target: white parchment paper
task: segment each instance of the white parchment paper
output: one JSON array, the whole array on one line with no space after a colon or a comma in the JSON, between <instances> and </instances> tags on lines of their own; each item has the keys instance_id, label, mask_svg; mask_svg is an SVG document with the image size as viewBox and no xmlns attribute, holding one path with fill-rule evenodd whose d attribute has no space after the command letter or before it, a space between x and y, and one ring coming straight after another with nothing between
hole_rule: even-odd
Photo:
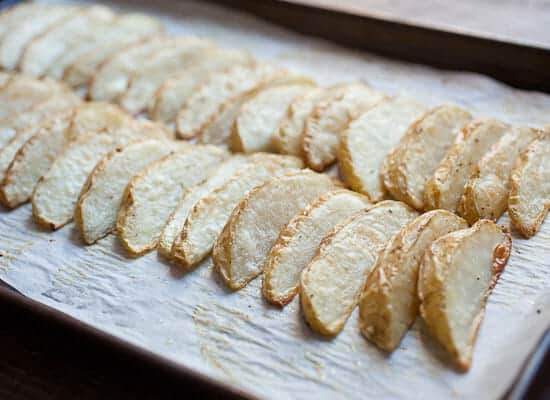
<instances>
[{"instance_id":1,"label":"white parchment paper","mask_svg":"<svg viewBox=\"0 0 550 400\"><path fill-rule=\"evenodd\" d=\"M338 338L327 340L312 333L302 320L297 299L282 311L264 303L260 292L260 278L238 293L229 293L213 273L210 260L186 276L153 253L138 259L128 259L114 237L110 236L92 246L83 246L73 224L53 233L43 231L33 223L29 205L13 211L0 210L0 278L30 297L128 341L218 379L241 387L253 394L267 398L346 398L350 399L383 398L429 399L458 398L495 399L503 395L550 321L550 221L545 222L540 232L530 241L522 240L515 232L511 258L488 303L487 312L476 345L473 366L467 374L459 374L449 367L444 355L434 344L418 321L391 357L379 351L359 334L355 312ZM372 86L392 94L405 93L429 104L452 102L471 110L476 116L494 116L508 122L538 127L550 122L550 96L534 92L518 91L481 75L442 71L422 66L398 62L365 53L348 50L269 25L257 19L215 6L191 2L171 2L155 1L120 8L150 12L163 18L172 33L200 35L213 39L222 45L248 49L259 58L302 71L325 83L360 79L368 81ZM498 222L508 227L509 222L506 216Z\"/></svg>"}]
</instances>

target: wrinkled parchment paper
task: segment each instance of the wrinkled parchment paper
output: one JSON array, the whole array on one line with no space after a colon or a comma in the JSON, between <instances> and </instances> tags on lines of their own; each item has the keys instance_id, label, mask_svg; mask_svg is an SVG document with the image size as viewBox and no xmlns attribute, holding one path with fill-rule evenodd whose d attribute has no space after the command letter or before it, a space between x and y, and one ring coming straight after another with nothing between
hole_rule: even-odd
<instances>
[{"instance_id":1,"label":"wrinkled parchment paper","mask_svg":"<svg viewBox=\"0 0 550 400\"><path fill-rule=\"evenodd\" d=\"M138 259L129 259L112 235L91 246L83 246L73 224L53 233L43 231L32 222L30 205L11 212L0 210L0 278L30 297L128 341L225 382L241 387L253 394L267 398L403 398L429 399L458 398L495 399L503 395L550 321L550 221L544 223L540 232L530 241L522 240L515 232L511 258L488 303L487 312L476 345L473 366L467 374L459 374L449 367L444 355L430 339L419 320L406 336L400 347L390 356L379 351L359 334L356 311L335 340L326 340L312 333L302 320L297 299L282 311L271 307L260 296L260 278L238 293L229 293L214 274L209 260L186 276L163 261L154 253ZM172 33L193 34L209 37L223 45L248 49L259 58L305 72L325 83L357 79L366 80L374 87L392 94L406 93L430 104L450 102L466 107L478 116L494 116L509 122L538 127L550 122L550 95L515 90L486 77L469 73L449 72L393 61L365 53L352 51L281 29L254 18L211 5L179 1L173 3L158 1L148 6L133 5L122 9L146 11L163 17ZM509 219L505 215L499 222L508 227Z\"/></svg>"}]
</instances>

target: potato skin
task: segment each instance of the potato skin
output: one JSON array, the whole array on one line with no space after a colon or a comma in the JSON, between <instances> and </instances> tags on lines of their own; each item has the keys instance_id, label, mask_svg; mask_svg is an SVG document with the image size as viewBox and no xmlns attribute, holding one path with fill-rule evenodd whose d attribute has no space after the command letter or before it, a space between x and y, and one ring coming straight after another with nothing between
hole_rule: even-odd
<instances>
[{"instance_id":1,"label":"potato skin","mask_svg":"<svg viewBox=\"0 0 550 400\"><path fill-rule=\"evenodd\" d=\"M473 354L473 349L479 328L485 312L486 302L506 264L510 254L512 241L510 235L492 221L481 219L473 227L450 233L433 242L424 255L421 264L418 285L418 292L421 303L420 308L420 313L431 333L447 351L457 369L465 373L470 367ZM492 229L494 233L502 235L502 241L493 249L491 273L492 278L483 295L481 307L474 319L472 334L469 340L467 354L460 354L452 335L452 325L447 311L448 301L446 294L448 283L448 277L454 253L460 246L462 241L469 236L479 235L483 229Z\"/></svg>"}]
</instances>

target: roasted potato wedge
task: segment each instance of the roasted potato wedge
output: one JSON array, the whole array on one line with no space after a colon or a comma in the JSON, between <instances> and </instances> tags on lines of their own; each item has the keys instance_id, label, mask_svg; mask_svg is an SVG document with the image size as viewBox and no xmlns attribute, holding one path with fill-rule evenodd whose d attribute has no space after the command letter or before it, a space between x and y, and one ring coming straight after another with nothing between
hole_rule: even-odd
<instances>
[{"instance_id":1,"label":"roasted potato wedge","mask_svg":"<svg viewBox=\"0 0 550 400\"><path fill-rule=\"evenodd\" d=\"M100 101L109 101L114 102L126 91L132 74L142 65L142 60L151 58L157 52L162 49L175 46L175 40L169 37L159 35L150 40L138 43L115 55L103 62L96 71L89 83L88 97L93 100Z\"/></svg>"},{"instance_id":2,"label":"roasted potato wedge","mask_svg":"<svg viewBox=\"0 0 550 400\"><path fill-rule=\"evenodd\" d=\"M169 137L163 127L146 120L132 120L115 106L105 103L86 103L77 107L69 120L57 118L40 129L29 139L20 146L5 172L4 179L0 184L0 200L8 207L15 207L29 200L39 179L50 167L55 159L68 144L82 137L97 133L108 133L115 136L120 136L123 144L129 140L144 138L149 138L163 140ZM184 146L183 142L177 146Z\"/></svg>"},{"instance_id":3,"label":"roasted potato wedge","mask_svg":"<svg viewBox=\"0 0 550 400\"><path fill-rule=\"evenodd\" d=\"M446 210L433 210L418 217L400 229L390 240L378 258L374 267L368 278L359 303L359 314L360 328L363 335L381 349L391 352L396 349L403 337L418 315L419 304L417 287L418 271L424 253L434 240L450 232L468 227L465 220Z\"/></svg>"},{"instance_id":4,"label":"roasted potato wedge","mask_svg":"<svg viewBox=\"0 0 550 400\"><path fill-rule=\"evenodd\" d=\"M433 175L436 169L454 140L459 130L471 120L472 116L466 111L454 105L442 105L432 109L413 124L409 128L398 144L384 159L382 170L383 174L382 178L385 188L393 197L406 203L418 210L424 210L424 188L426 183Z\"/></svg>"},{"instance_id":5,"label":"roasted potato wedge","mask_svg":"<svg viewBox=\"0 0 550 400\"><path fill-rule=\"evenodd\" d=\"M117 15L113 21L106 21L101 24L94 27L94 33L84 41L71 47L70 51L65 53L52 65L47 70L46 75L58 79L62 79L67 71L74 63L79 61L82 57L91 51L96 51L101 48L108 47L107 44L116 43L120 41L127 43L134 40L159 33L162 29L162 25L158 19L142 14L130 13Z\"/></svg>"},{"instance_id":6,"label":"roasted potato wedge","mask_svg":"<svg viewBox=\"0 0 550 400\"><path fill-rule=\"evenodd\" d=\"M468 370L471 364L473 350L479 328L484 316L486 303L489 296L507 262L511 248L511 237L492 221L480 220L470 228L449 233L433 242L426 251L421 264L418 285L420 301L420 312L430 332L447 351L458 368L462 370Z\"/></svg>"},{"instance_id":7,"label":"roasted potato wedge","mask_svg":"<svg viewBox=\"0 0 550 400\"><path fill-rule=\"evenodd\" d=\"M214 74L190 96L184 106L179 112L176 118L176 124L178 135L183 138L190 139L202 135L204 130L222 111L226 102L237 96L245 94L256 88L262 83L276 76L287 75L282 71L278 70L271 66L264 64L253 66L239 65L232 68L228 72Z\"/></svg>"},{"instance_id":8,"label":"roasted potato wedge","mask_svg":"<svg viewBox=\"0 0 550 400\"><path fill-rule=\"evenodd\" d=\"M257 187L244 197L234 209L213 248L213 256L214 266L228 287L233 290L239 290L258 275L262 273L269 251L275 242L281 230L290 219L320 195L335 188L335 181L323 174L317 174L309 170L292 172L269 180L262 185Z\"/></svg>"},{"instance_id":9,"label":"roasted potato wedge","mask_svg":"<svg viewBox=\"0 0 550 400\"><path fill-rule=\"evenodd\" d=\"M329 101L338 97L348 85L346 84L339 84L324 88L317 88L310 91L292 102L287 110L286 114L280 122L272 137L272 145L278 153L298 156L302 156L301 141L302 134L305 127L305 123L317 103L325 101Z\"/></svg>"},{"instance_id":10,"label":"roasted potato wedge","mask_svg":"<svg viewBox=\"0 0 550 400\"><path fill-rule=\"evenodd\" d=\"M213 169L229 155L225 152L213 146L194 146L188 150L168 155L149 165L132 177L124 192L117 218L116 227L117 234L122 244L132 256L138 256L156 248L162 230L170 215L176 207L185 190L203 181Z\"/></svg>"},{"instance_id":11,"label":"roasted potato wedge","mask_svg":"<svg viewBox=\"0 0 550 400\"><path fill-rule=\"evenodd\" d=\"M456 211L461 197L464 192L464 188L476 165L496 142L512 127L494 119L472 121L462 129L431 177L426 183L424 193L424 205L426 209L446 209L450 211Z\"/></svg>"},{"instance_id":12,"label":"roasted potato wedge","mask_svg":"<svg viewBox=\"0 0 550 400\"><path fill-rule=\"evenodd\" d=\"M136 69L131 76L129 85L124 94L120 97L119 104L127 111L133 115L145 110L152 101L156 91L165 79L169 78L179 72L188 68L200 59L204 58L204 54L213 48L213 44L206 40L189 37L179 39L177 46L163 49L156 52L152 58L148 60L144 60L143 65Z\"/></svg>"},{"instance_id":13,"label":"roasted potato wedge","mask_svg":"<svg viewBox=\"0 0 550 400\"><path fill-rule=\"evenodd\" d=\"M205 181L190 188L185 192L178 205L172 213L162 231L159 241L158 252L169 259L172 258L172 249L175 239L181 231L190 212L195 204L215 189L223 184L239 170L252 160L251 158L239 155L235 155L223 162Z\"/></svg>"},{"instance_id":14,"label":"roasted potato wedge","mask_svg":"<svg viewBox=\"0 0 550 400\"><path fill-rule=\"evenodd\" d=\"M176 144L168 141L150 140L145 140L129 144L112 150L99 161L90 174L81 191L75 211L75 221L80 230L83 239L86 244L91 244L115 230L117 216L121 203L124 190L132 177L149 164L167 155L177 149Z\"/></svg>"},{"instance_id":15,"label":"roasted potato wedge","mask_svg":"<svg viewBox=\"0 0 550 400\"><path fill-rule=\"evenodd\" d=\"M520 155L511 171L510 192L508 203L509 214L513 225L527 238L532 237L538 230L550 208L550 128L544 132L523 151Z\"/></svg>"},{"instance_id":16,"label":"roasted potato wedge","mask_svg":"<svg viewBox=\"0 0 550 400\"><path fill-rule=\"evenodd\" d=\"M462 216L471 224L480 219L487 219L496 220L508 209L508 200L510 189L510 173L514 162L524 148L538 136L540 132L534 129L526 127L514 127L503 135L483 157L475 167L470 178L466 184L458 208L458 213Z\"/></svg>"},{"instance_id":17,"label":"roasted potato wedge","mask_svg":"<svg viewBox=\"0 0 550 400\"><path fill-rule=\"evenodd\" d=\"M57 24L73 15L79 11L77 7L52 5L47 9L32 17L32 23L24 23L18 24L0 36L0 67L6 70L15 70L19 63L24 50L35 38L47 31Z\"/></svg>"},{"instance_id":18,"label":"roasted potato wedge","mask_svg":"<svg viewBox=\"0 0 550 400\"><path fill-rule=\"evenodd\" d=\"M177 115L193 92L208 80L211 75L226 72L231 68L238 65L246 65L253 66L254 60L248 53L240 51L219 49L213 49L205 53L203 57L183 72L165 80L156 92L153 103L149 107L148 114L154 120L160 121L166 124L175 130L175 120Z\"/></svg>"},{"instance_id":19,"label":"roasted potato wedge","mask_svg":"<svg viewBox=\"0 0 550 400\"><path fill-rule=\"evenodd\" d=\"M306 119L301 139L302 152L307 166L316 171L323 171L335 162L339 143L340 134L352 120L356 119L359 115L384 99L386 96L380 92L376 91L361 83L352 83L343 88L337 98L319 102L314 107L308 118Z\"/></svg>"},{"instance_id":20,"label":"roasted potato wedge","mask_svg":"<svg viewBox=\"0 0 550 400\"><path fill-rule=\"evenodd\" d=\"M272 155L264 155L265 159L254 162L237 171L229 180L196 203L186 219L184 226L174 242L171 254L178 265L188 270L198 265L211 251L214 244L236 205L255 187L262 184L274 176L297 170L304 165L298 158Z\"/></svg>"},{"instance_id":21,"label":"roasted potato wedge","mask_svg":"<svg viewBox=\"0 0 550 400\"><path fill-rule=\"evenodd\" d=\"M50 67L64 54L83 41L86 41L93 37L95 31L94 27L110 21L114 21L115 15L109 8L103 6L95 5L89 7L83 8L76 13L37 37L25 48L19 64L19 68L22 73L29 76L40 77L44 76Z\"/></svg>"},{"instance_id":22,"label":"roasted potato wedge","mask_svg":"<svg viewBox=\"0 0 550 400\"><path fill-rule=\"evenodd\" d=\"M323 335L333 336L339 333L357 304L366 280L379 255L392 235L418 215L415 211L404 203L392 201L384 201L358 212L347 219L322 240L316 254L301 275L300 286L300 299L305 319L312 329Z\"/></svg>"},{"instance_id":23,"label":"roasted potato wedge","mask_svg":"<svg viewBox=\"0 0 550 400\"><path fill-rule=\"evenodd\" d=\"M277 129L279 122L285 114L291 102L297 97L302 95L315 86L312 83L308 82L297 84L292 84L269 87L260 91L244 103L238 112L238 116L235 120L231 134L229 138L229 145L232 151L248 153L272 150L271 143L271 139L274 132Z\"/></svg>"},{"instance_id":24,"label":"roasted potato wedge","mask_svg":"<svg viewBox=\"0 0 550 400\"><path fill-rule=\"evenodd\" d=\"M24 2L2 10L0 13L0 38L7 34L12 30L21 25L29 19L48 11L47 10L51 5L42 4L34 2Z\"/></svg>"},{"instance_id":25,"label":"roasted potato wedge","mask_svg":"<svg viewBox=\"0 0 550 400\"><path fill-rule=\"evenodd\" d=\"M264 296L270 303L281 306L288 304L298 292L300 273L310 262L323 238L329 234L332 229L351 215L366 207L369 203L366 197L351 191L342 189L338 189L322 195L303 211L290 220L280 233L265 262L262 287Z\"/></svg>"},{"instance_id":26,"label":"roasted potato wedge","mask_svg":"<svg viewBox=\"0 0 550 400\"><path fill-rule=\"evenodd\" d=\"M0 147L4 147L14 140L20 141L31 132L36 132L45 124L50 120L65 114L81 103L80 98L74 94L70 93L60 93L54 95L50 98L35 105L26 111L17 114L11 117L7 117L0 121ZM16 146L15 142L12 146Z\"/></svg>"},{"instance_id":27,"label":"roasted potato wedge","mask_svg":"<svg viewBox=\"0 0 550 400\"><path fill-rule=\"evenodd\" d=\"M11 119L16 115L24 112L43 102L52 97L63 93L70 96L68 87L50 79L40 80L22 75L15 75L0 89L0 120ZM2 123L3 127L8 124Z\"/></svg>"},{"instance_id":28,"label":"roasted potato wedge","mask_svg":"<svg viewBox=\"0 0 550 400\"><path fill-rule=\"evenodd\" d=\"M48 171L40 178L32 196L33 216L39 224L53 230L58 229L72 220L75 206L81 189L88 175L96 164L109 150L117 145L115 138L111 135L105 134L92 134L68 146L55 160Z\"/></svg>"},{"instance_id":29,"label":"roasted potato wedge","mask_svg":"<svg viewBox=\"0 0 550 400\"><path fill-rule=\"evenodd\" d=\"M381 102L365 112L351 123L341 132L338 156L339 166L343 180L354 190L368 196L370 200L374 202L382 200L385 196L385 191L381 178L381 164L387 153L397 144L410 125L422 116L426 112L426 107L409 98L401 97L396 97Z\"/></svg>"}]
</instances>

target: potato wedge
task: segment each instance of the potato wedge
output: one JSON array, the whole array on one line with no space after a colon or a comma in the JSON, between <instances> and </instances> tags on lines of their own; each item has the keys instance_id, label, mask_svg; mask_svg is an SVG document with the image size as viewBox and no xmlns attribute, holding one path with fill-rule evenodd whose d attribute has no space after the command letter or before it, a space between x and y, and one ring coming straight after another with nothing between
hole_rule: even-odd
<instances>
[{"instance_id":1,"label":"potato wedge","mask_svg":"<svg viewBox=\"0 0 550 400\"><path fill-rule=\"evenodd\" d=\"M62 151L69 141L68 130L71 121L70 116L63 115L56 118L52 119L37 130L35 134L20 146L13 157L4 175L0 185L0 200L3 205L10 208L14 208L26 202L30 199L37 184L40 178L51 166L54 160Z\"/></svg>"},{"instance_id":2,"label":"potato wedge","mask_svg":"<svg viewBox=\"0 0 550 400\"><path fill-rule=\"evenodd\" d=\"M156 34L162 31L162 25L160 21L154 18L141 14L131 13L118 15L113 21L103 21L94 27L94 32L87 39L71 47L71 49L58 58L56 62L48 68L45 75L57 79L63 79L66 70L86 54L91 51L95 51L99 48L103 48L108 43L115 43L121 40L126 43L133 40Z\"/></svg>"},{"instance_id":3,"label":"potato wedge","mask_svg":"<svg viewBox=\"0 0 550 400\"><path fill-rule=\"evenodd\" d=\"M280 233L265 262L262 288L264 296L270 303L280 306L284 306L290 302L298 292L301 272L310 262L323 238L329 234L335 226L342 222L348 217L369 205L368 198L359 194L348 190L338 189L321 196L302 212L290 220Z\"/></svg>"},{"instance_id":4,"label":"potato wedge","mask_svg":"<svg viewBox=\"0 0 550 400\"><path fill-rule=\"evenodd\" d=\"M7 84L12 77L13 76L9 73L0 71L0 90Z\"/></svg>"},{"instance_id":5,"label":"potato wedge","mask_svg":"<svg viewBox=\"0 0 550 400\"><path fill-rule=\"evenodd\" d=\"M519 156L511 172L509 201L508 199L509 214L512 224L527 238L532 237L539 229L550 207L550 174L549 170L550 160L550 129L541 134L539 138L532 142Z\"/></svg>"},{"instance_id":6,"label":"potato wedge","mask_svg":"<svg viewBox=\"0 0 550 400\"><path fill-rule=\"evenodd\" d=\"M79 11L77 7L52 5L47 9L32 17L32 23L24 23L18 24L1 36L0 43L0 67L6 70L13 70L17 68L24 50L28 44L32 42L37 37L62 21L70 17Z\"/></svg>"},{"instance_id":7,"label":"potato wedge","mask_svg":"<svg viewBox=\"0 0 550 400\"><path fill-rule=\"evenodd\" d=\"M418 315L419 305L417 286L419 268L423 255L432 242L447 233L468 227L465 220L446 210L433 210L418 217L400 229L390 240L378 258L371 272L368 277L359 302L359 316L360 328L363 335L381 349L390 352L396 349L403 337Z\"/></svg>"},{"instance_id":8,"label":"potato wedge","mask_svg":"<svg viewBox=\"0 0 550 400\"><path fill-rule=\"evenodd\" d=\"M5 9L0 12L0 37L2 37L25 22L30 18L32 18L46 11L50 4L47 5L34 2L23 2Z\"/></svg>"},{"instance_id":9,"label":"potato wedge","mask_svg":"<svg viewBox=\"0 0 550 400\"><path fill-rule=\"evenodd\" d=\"M99 161L90 174L81 191L75 211L75 221L80 230L83 239L86 244L91 244L112 232L115 229L118 211L120 207L124 190L132 177L149 164L163 157L176 150L176 146L169 141L149 140L144 140L113 149Z\"/></svg>"},{"instance_id":10,"label":"potato wedge","mask_svg":"<svg viewBox=\"0 0 550 400\"><path fill-rule=\"evenodd\" d=\"M64 71L62 80L68 85L74 88L83 88L87 90L93 77L100 68L102 64L106 63L110 59L136 46L142 45L148 41L155 39L156 35L147 35L143 36L123 36L114 41L109 41L83 54L69 66Z\"/></svg>"},{"instance_id":11,"label":"potato wedge","mask_svg":"<svg viewBox=\"0 0 550 400\"><path fill-rule=\"evenodd\" d=\"M19 66L20 71L24 74L29 76L40 77L44 76L49 68L64 54L83 41L86 41L93 37L95 31L94 27L108 21L113 21L115 17L114 13L108 8L103 6L96 5L84 8L75 14L52 27L46 32L34 39L24 50Z\"/></svg>"},{"instance_id":12,"label":"potato wedge","mask_svg":"<svg viewBox=\"0 0 550 400\"><path fill-rule=\"evenodd\" d=\"M238 65L254 65L254 60L248 53L240 51L219 49L214 49L205 53L204 57L188 68L183 72L165 80L156 92L154 99L148 110L150 118L164 123L175 130L175 120L178 113L182 108L192 93L208 80L211 75L226 72L231 68Z\"/></svg>"},{"instance_id":13,"label":"potato wedge","mask_svg":"<svg viewBox=\"0 0 550 400\"><path fill-rule=\"evenodd\" d=\"M166 36L159 35L147 41L141 42L128 48L120 53L114 55L102 63L96 71L89 82L88 97L93 100L100 101L108 101L115 102L124 92L128 86L131 75L141 66L144 59L149 59L158 51L164 48L172 47L176 44L174 39Z\"/></svg>"},{"instance_id":14,"label":"potato wedge","mask_svg":"<svg viewBox=\"0 0 550 400\"><path fill-rule=\"evenodd\" d=\"M227 286L232 290L240 290L261 273L270 250L274 244L281 230L290 220L294 216L322 194L335 189L335 181L323 174L317 174L309 170L292 172L271 179L254 189L244 197L234 209L213 248L213 256L214 266Z\"/></svg>"},{"instance_id":15,"label":"potato wedge","mask_svg":"<svg viewBox=\"0 0 550 400\"><path fill-rule=\"evenodd\" d=\"M275 131L272 138L272 146L278 153L298 156L302 156L301 141L302 133L304 129L306 120L309 116L317 103L337 98L344 91L348 84L344 83L322 88L311 89L310 91L294 100L290 105L285 115L281 120L278 127Z\"/></svg>"},{"instance_id":16,"label":"potato wedge","mask_svg":"<svg viewBox=\"0 0 550 400\"><path fill-rule=\"evenodd\" d=\"M418 285L420 301L420 312L430 332L450 354L455 365L462 370L468 370L471 364L473 349L479 328L484 316L486 303L489 296L507 262L511 248L511 237L492 221L480 220L470 228L449 233L433 242L426 252L421 263Z\"/></svg>"},{"instance_id":17,"label":"potato wedge","mask_svg":"<svg viewBox=\"0 0 550 400\"><path fill-rule=\"evenodd\" d=\"M125 93L120 96L119 103L125 110L132 114L137 114L146 109L148 105L152 102L155 92L164 80L188 68L198 60L204 57L204 53L213 48L213 44L205 40L189 37L184 42L183 38L179 40L177 46L160 50L149 60L144 60L143 64L132 73L129 85Z\"/></svg>"},{"instance_id":18,"label":"potato wedge","mask_svg":"<svg viewBox=\"0 0 550 400\"><path fill-rule=\"evenodd\" d=\"M42 129L21 146L10 164L0 185L0 199L6 207L14 208L30 199L37 184L44 171L48 171L55 159L71 142L88 135L96 133L107 133L117 136L121 135L128 138L166 140L168 137L164 130L147 120L131 120L129 125L107 126L103 126L99 123L103 118L107 118L106 124L108 125L109 114L103 116L99 113L91 114L92 120L88 121L84 118L79 118L79 114L88 112L88 107L82 107L77 110L70 123L64 126L59 123L53 125L53 129ZM180 149L191 145L179 142L175 145ZM96 103L87 103L86 106L91 106ZM124 139L121 144L125 143Z\"/></svg>"},{"instance_id":19,"label":"potato wedge","mask_svg":"<svg viewBox=\"0 0 550 400\"><path fill-rule=\"evenodd\" d=\"M235 123L241 109L244 104L258 93L263 90L276 87L280 85L299 84L314 84L311 80L303 76L276 72L275 74L268 76L265 80L259 81L257 85L241 92L235 95L224 103L221 107L220 112L214 116L206 125L198 138L199 142L203 143L222 144L227 142L230 136Z\"/></svg>"},{"instance_id":20,"label":"potato wedge","mask_svg":"<svg viewBox=\"0 0 550 400\"><path fill-rule=\"evenodd\" d=\"M534 129L526 127L514 127L501 137L483 157L476 166L465 186L458 208L458 213L462 216L471 224L480 219L491 219L496 221L508 209L508 200L510 189L510 173L514 163L521 151L529 145L538 136L540 132Z\"/></svg>"},{"instance_id":21,"label":"potato wedge","mask_svg":"<svg viewBox=\"0 0 550 400\"><path fill-rule=\"evenodd\" d=\"M26 111L52 97L63 93L69 95L69 87L49 79L43 80L39 80L22 75L15 75L0 89L0 120L4 120L7 118L13 118L13 116Z\"/></svg>"},{"instance_id":22,"label":"potato wedge","mask_svg":"<svg viewBox=\"0 0 550 400\"><path fill-rule=\"evenodd\" d=\"M191 187L185 192L175 210L173 211L164 227L159 240L158 252L169 259L172 258L172 249L175 239L181 231L189 214L196 203L225 182L248 163L252 162L253 157L248 157L237 155L231 157L225 161L203 182Z\"/></svg>"},{"instance_id":23,"label":"potato wedge","mask_svg":"<svg viewBox=\"0 0 550 400\"><path fill-rule=\"evenodd\" d=\"M47 121L59 115L65 114L76 107L81 104L81 99L76 95L72 93L59 93L35 105L26 111L18 113L13 116L9 116L0 121L0 147L4 147L21 132L28 131L37 131Z\"/></svg>"},{"instance_id":24,"label":"potato wedge","mask_svg":"<svg viewBox=\"0 0 550 400\"><path fill-rule=\"evenodd\" d=\"M37 223L52 230L58 229L72 220L76 203L81 189L89 173L104 154L117 145L115 138L111 135L105 134L92 134L68 146L55 160L47 172L39 180L32 197L33 215Z\"/></svg>"},{"instance_id":25,"label":"potato wedge","mask_svg":"<svg viewBox=\"0 0 550 400\"><path fill-rule=\"evenodd\" d=\"M427 180L431 178L439 164L452 144L459 130L471 120L472 116L466 111L454 105L442 105L432 109L410 127L394 149L384 159L382 170L383 174L382 178L385 188L393 197L406 203L418 210L424 210L424 188Z\"/></svg>"},{"instance_id":26,"label":"potato wedge","mask_svg":"<svg viewBox=\"0 0 550 400\"><path fill-rule=\"evenodd\" d=\"M424 193L424 204L426 209L446 209L450 211L456 211L461 197L464 192L464 188L476 165L490 149L511 127L499 121L492 119L472 121L461 130L432 176L426 183Z\"/></svg>"},{"instance_id":27,"label":"potato wedge","mask_svg":"<svg viewBox=\"0 0 550 400\"><path fill-rule=\"evenodd\" d=\"M409 126L422 116L426 111L426 107L407 97L398 97L384 100L365 112L349 124L348 128L341 132L338 157L340 172L344 181L354 190L367 195L372 202L381 201L385 196L385 190L381 178L381 165L386 154L396 145L407 130Z\"/></svg>"},{"instance_id":28,"label":"potato wedge","mask_svg":"<svg viewBox=\"0 0 550 400\"><path fill-rule=\"evenodd\" d=\"M285 114L291 102L297 97L312 89L315 85L309 82L304 83L292 84L269 87L258 92L243 103L238 112L237 118L235 120L229 140L229 145L232 151L248 153L272 150L271 143L271 139L273 132L277 129L279 122Z\"/></svg>"},{"instance_id":29,"label":"potato wedge","mask_svg":"<svg viewBox=\"0 0 550 400\"><path fill-rule=\"evenodd\" d=\"M370 88L366 85L361 83L352 83L343 88L341 93L337 98L317 103L305 123L301 139L302 152L307 166L317 171L323 171L335 162L339 143L340 133L348 126L349 122L357 118L360 114L369 109L384 99L385 95Z\"/></svg>"},{"instance_id":30,"label":"potato wedge","mask_svg":"<svg viewBox=\"0 0 550 400\"><path fill-rule=\"evenodd\" d=\"M176 117L176 127L179 136L186 139L190 139L195 137L201 135L206 126L222 111L223 104L235 96L249 91L255 88L262 82L275 74L281 76L283 72L265 64L254 66L245 66L239 65L232 68L227 72L212 75L201 87L191 95Z\"/></svg>"},{"instance_id":31,"label":"potato wedge","mask_svg":"<svg viewBox=\"0 0 550 400\"><path fill-rule=\"evenodd\" d=\"M71 121L70 130L70 137L77 138L92 133L97 133L106 130L112 131L132 125L134 120L118 106L109 103L101 102L86 102L76 109Z\"/></svg>"},{"instance_id":32,"label":"potato wedge","mask_svg":"<svg viewBox=\"0 0 550 400\"><path fill-rule=\"evenodd\" d=\"M178 265L187 270L192 269L208 256L217 238L221 232L235 206L255 187L262 184L274 176L297 170L304 165L298 158L272 155L263 155L265 159L254 162L237 171L229 180L208 195L197 202L189 214L183 228L175 240L171 254Z\"/></svg>"},{"instance_id":33,"label":"potato wedge","mask_svg":"<svg viewBox=\"0 0 550 400\"><path fill-rule=\"evenodd\" d=\"M415 211L404 203L393 201L384 201L356 213L343 222L322 240L315 256L301 274L300 285L300 299L305 320L314 331L326 336L334 336L340 332L358 302L367 277L375 263L377 258L392 235L418 215Z\"/></svg>"},{"instance_id":34,"label":"potato wedge","mask_svg":"<svg viewBox=\"0 0 550 400\"><path fill-rule=\"evenodd\" d=\"M223 161L229 154L213 146L194 146L191 149L166 156L144 168L132 178L126 187L118 214L116 225L117 234L122 244L132 256L139 256L156 248L162 230L170 215L176 207L183 193L189 188L205 180L209 173Z\"/></svg>"}]
</instances>

